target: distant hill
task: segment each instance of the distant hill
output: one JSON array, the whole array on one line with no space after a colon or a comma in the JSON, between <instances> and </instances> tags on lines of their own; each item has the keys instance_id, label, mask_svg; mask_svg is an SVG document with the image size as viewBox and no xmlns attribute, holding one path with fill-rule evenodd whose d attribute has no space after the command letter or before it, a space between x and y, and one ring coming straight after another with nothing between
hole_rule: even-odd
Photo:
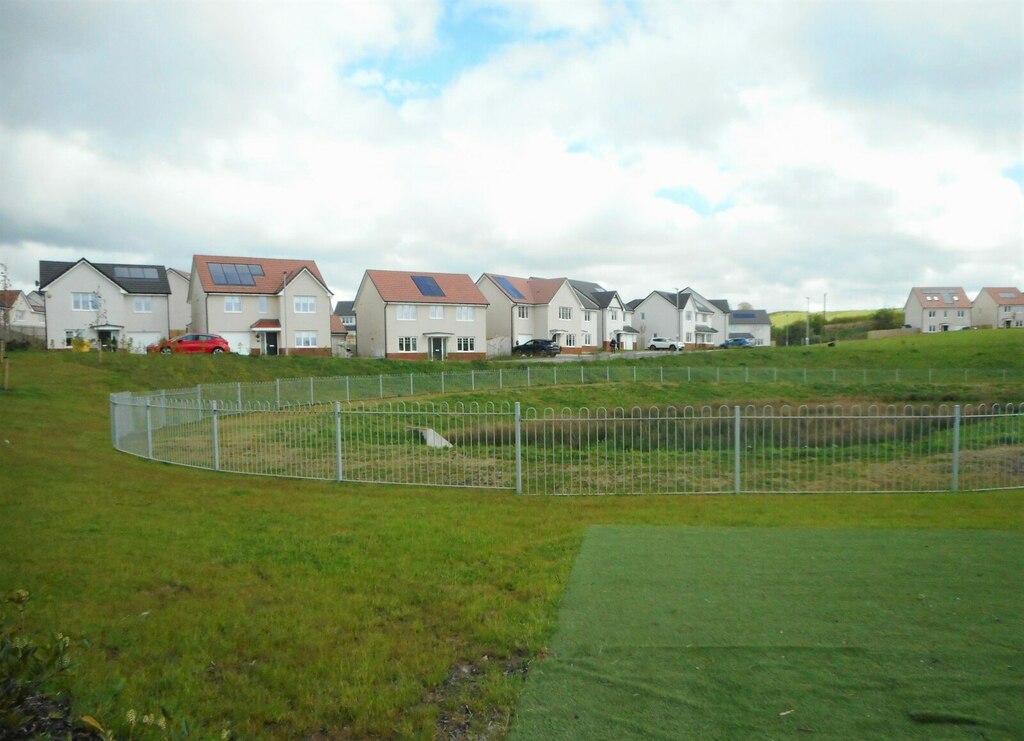
<instances>
[{"instance_id":1,"label":"distant hill","mask_svg":"<svg viewBox=\"0 0 1024 741\"><path fill-rule=\"evenodd\" d=\"M870 320L876 310L848 310L846 311L827 311L827 318L828 323L838 320L845 322L865 320ZM807 315L806 311L780 311L769 314L773 327L782 327L798 321L804 321ZM811 314L820 314L820 310Z\"/></svg>"}]
</instances>

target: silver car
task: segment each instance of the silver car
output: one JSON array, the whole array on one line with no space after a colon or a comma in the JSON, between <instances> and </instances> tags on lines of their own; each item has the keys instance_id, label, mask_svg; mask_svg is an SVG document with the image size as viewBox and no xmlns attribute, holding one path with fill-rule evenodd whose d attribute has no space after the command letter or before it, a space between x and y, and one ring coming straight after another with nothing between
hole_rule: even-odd
<instances>
[{"instance_id":1,"label":"silver car","mask_svg":"<svg viewBox=\"0 0 1024 741\"><path fill-rule=\"evenodd\" d=\"M666 350L675 351L683 348L683 343L677 338L653 337L648 346L648 350Z\"/></svg>"}]
</instances>

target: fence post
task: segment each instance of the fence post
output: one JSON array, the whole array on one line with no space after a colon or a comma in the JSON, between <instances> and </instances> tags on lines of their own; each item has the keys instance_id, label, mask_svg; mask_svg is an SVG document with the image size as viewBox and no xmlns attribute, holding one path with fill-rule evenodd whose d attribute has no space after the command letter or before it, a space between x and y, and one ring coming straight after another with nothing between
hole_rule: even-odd
<instances>
[{"instance_id":1,"label":"fence post","mask_svg":"<svg viewBox=\"0 0 1024 741\"><path fill-rule=\"evenodd\" d=\"M952 470L952 480L951 485L952 491L959 491L959 468L960 434L961 410L960 405L954 406L953 431Z\"/></svg>"},{"instance_id":2,"label":"fence post","mask_svg":"<svg viewBox=\"0 0 1024 741\"><path fill-rule=\"evenodd\" d=\"M471 389L475 391L475 370L471 369Z\"/></svg>"},{"instance_id":3,"label":"fence post","mask_svg":"<svg viewBox=\"0 0 1024 741\"><path fill-rule=\"evenodd\" d=\"M635 365L634 365L632 369L633 382L635 383L637 379L637 369Z\"/></svg>"},{"instance_id":4,"label":"fence post","mask_svg":"<svg viewBox=\"0 0 1024 741\"><path fill-rule=\"evenodd\" d=\"M499 388L503 388L503 369L499 368Z\"/></svg>"},{"instance_id":5,"label":"fence post","mask_svg":"<svg viewBox=\"0 0 1024 741\"><path fill-rule=\"evenodd\" d=\"M441 371L441 392L445 394L445 371Z\"/></svg>"},{"instance_id":6,"label":"fence post","mask_svg":"<svg viewBox=\"0 0 1024 741\"><path fill-rule=\"evenodd\" d=\"M515 436L515 457L516 494L522 494L522 456L521 433L521 406L519 401L515 401L514 410Z\"/></svg>"},{"instance_id":7,"label":"fence post","mask_svg":"<svg viewBox=\"0 0 1024 741\"><path fill-rule=\"evenodd\" d=\"M553 385L557 385L558 381L557 374L557 369L558 369L557 365L553 365Z\"/></svg>"},{"instance_id":8,"label":"fence post","mask_svg":"<svg viewBox=\"0 0 1024 741\"><path fill-rule=\"evenodd\" d=\"M580 370L580 383L583 384L584 382L584 368L582 364L581 363Z\"/></svg>"},{"instance_id":9,"label":"fence post","mask_svg":"<svg viewBox=\"0 0 1024 741\"><path fill-rule=\"evenodd\" d=\"M334 402L335 411L335 442L336 464L336 481L343 482L342 434L341 421L341 404L338 400Z\"/></svg>"},{"instance_id":10,"label":"fence post","mask_svg":"<svg viewBox=\"0 0 1024 741\"><path fill-rule=\"evenodd\" d=\"M153 432L152 427L151 398L146 398L146 416L147 438L147 458L151 460L153 459Z\"/></svg>"},{"instance_id":11,"label":"fence post","mask_svg":"<svg viewBox=\"0 0 1024 741\"><path fill-rule=\"evenodd\" d=\"M807 370L805 367L803 370L803 382L806 386L807 382Z\"/></svg>"},{"instance_id":12,"label":"fence post","mask_svg":"<svg viewBox=\"0 0 1024 741\"><path fill-rule=\"evenodd\" d=\"M197 384L197 403L201 406L203 400L202 389L202 384Z\"/></svg>"},{"instance_id":13,"label":"fence post","mask_svg":"<svg viewBox=\"0 0 1024 741\"><path fill-rule=\"evenodd\" d=\"M659 368L659 374L660 382L663 383L664 381L664 368L663 366Z\"/></svg>"},{"instance_id":14,"label":"fence post","mask_svg":"<svg viewBox=\"0 0 1024 741\"><path fill-rule=\"evenodd\" d=\"M414 386L414 374L410 372L410 396L414 396L415 395Z\"/></svg>"},{"instance_id":15,"label":"fence post","mask_svg":"<svg viewBox=\"0 0 1024 741\"><path fill-rule=\"evenodd\" d=\"M734 487L735 493L741 493L741 410L738 405L734 407Z\"/></svg>"},{"instance_id":16,"label":"fence post","mask_svg":"<svg viewBox=\"0 0 1024 741\"><path fill-rule=\"evenodd\" d=\"M610 366L606 366L606 382L610 382Z\"/></svg>"},{"instance_id":17,"label":"fence post","mask_svg":"<svg viewBox=\"0 0 1024 741\"><path fill-rule=\"evenodd\" d=\"M281 403L280 378L275 379L276 397L276 408L280 410Z\"/></svg>"},{"instance_id":18,"label":"fence post","mask_svg":"<svg viewBox=\"0 0 1024 741\"><path fill-rule=\"evenodd\" d=\"M348 376L345 377L346 401L347 402L351 402L350 393L350 380Z\"/></svg>"},{"instance_id":19,"label":"fence post","mask_svg":"<svg viewBox=\"0 0 1024 741\"><path fill-rule=\"evenodd\" d=\"M531 375L530 366L528 365L526 366L527 382L527 387L531 387Z\"/></svg>"},{"instance_id":20,"label":"fence post","mask_svg":"<svg viewBox=\"0 0 1024 741\"><path fill-rule=\"evenodd\" d=\"M744 369L745 373L744 372L745 378L745 383L749 383L749 367L745 367Z\"/></svg>"},{"instance_id":21,"label":"fence post","mask_svg":"<svg viewBox=\"0 0 1024 741\"><path fill-rule=\"evenodd\" d=\"M900 382L900 374L899 369L895 369L895 382L898 383Z\"/></svg>"},{"instance_id":22,"label":"fence post","mask_svg":"<svg viewBox=\"0 0 1024 741\"><path fill-rule=\"evenodd\" d=\"M214 470L220 471L220 453L218 407L217 400L211 401L212 419L212 432L214 460Z\"/></svg>"},{"instance_id":23,"label":"fence post","mask_svg":"<svg viewBox=\"0 0 1024 741\"><path fill-rule=\"evenodd\" d=\"M721 369L720 367L716 367L716 383L720 383L720 373Z\"/></svg>"},{"instance_id":24,"label":"fence post","mask_svg":"<svg viewBox=\"0 0 1024 741\"><path fill-rule=\"evenodd\" d=\"M315 405L314 377L310 377L310 404Z\"/></svg>"},{"instance_id":25,"label":"fence post","mask_svg":"<svg viewBox=\"0 0 1024 741\"><path fill-rule=\"evenodd\" d=\"M381 399L385 398L384 397L383 382L383 374L379 375L379 394Z\"/></svg>"},{"instance_id":26,"label":"fence post","mask_svg":"<svg viewBox=\"0 0 1024 741\"><path fill-rule=\"evenodd\" d=\"M241 383L239 382L236 389L237 401L238 406L240 411L242 407L242 398Z\"/></svg>"}]
</instances>

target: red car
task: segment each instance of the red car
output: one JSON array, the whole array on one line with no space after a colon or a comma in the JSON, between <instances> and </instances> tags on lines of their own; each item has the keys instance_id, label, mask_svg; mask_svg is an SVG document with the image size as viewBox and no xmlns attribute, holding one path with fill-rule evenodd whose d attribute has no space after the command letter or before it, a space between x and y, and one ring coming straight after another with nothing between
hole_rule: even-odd
<instances>
[{"instance_id":1,"label":"red car","mask_svg":"<svg viewBox=\"0 0 1024 741\"><path fill-rule=\"evenodd\" d=\"M215 354L230 352L230 346L227 340L220 336L215 334L190 333L147 346L147 353L210 353Z\"/></svg>"}]
</instances>

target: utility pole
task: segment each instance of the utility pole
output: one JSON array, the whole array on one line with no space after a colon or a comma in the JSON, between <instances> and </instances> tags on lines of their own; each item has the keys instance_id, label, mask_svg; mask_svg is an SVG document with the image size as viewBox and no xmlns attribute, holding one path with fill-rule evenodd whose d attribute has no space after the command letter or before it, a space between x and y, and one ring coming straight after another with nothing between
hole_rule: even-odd
<instances>
[{"instance_id":1,"label":"utility pole","mask_svg":"<svg viewBox=\"0 0 1024 741\"><path fill-rule=\"evenodd\" d=\"M809 345L810 333L810 296L806 297L807 303L807 308L805 324L806 325L805 332L805 345Z\"/></svg>"}]
</instances>

